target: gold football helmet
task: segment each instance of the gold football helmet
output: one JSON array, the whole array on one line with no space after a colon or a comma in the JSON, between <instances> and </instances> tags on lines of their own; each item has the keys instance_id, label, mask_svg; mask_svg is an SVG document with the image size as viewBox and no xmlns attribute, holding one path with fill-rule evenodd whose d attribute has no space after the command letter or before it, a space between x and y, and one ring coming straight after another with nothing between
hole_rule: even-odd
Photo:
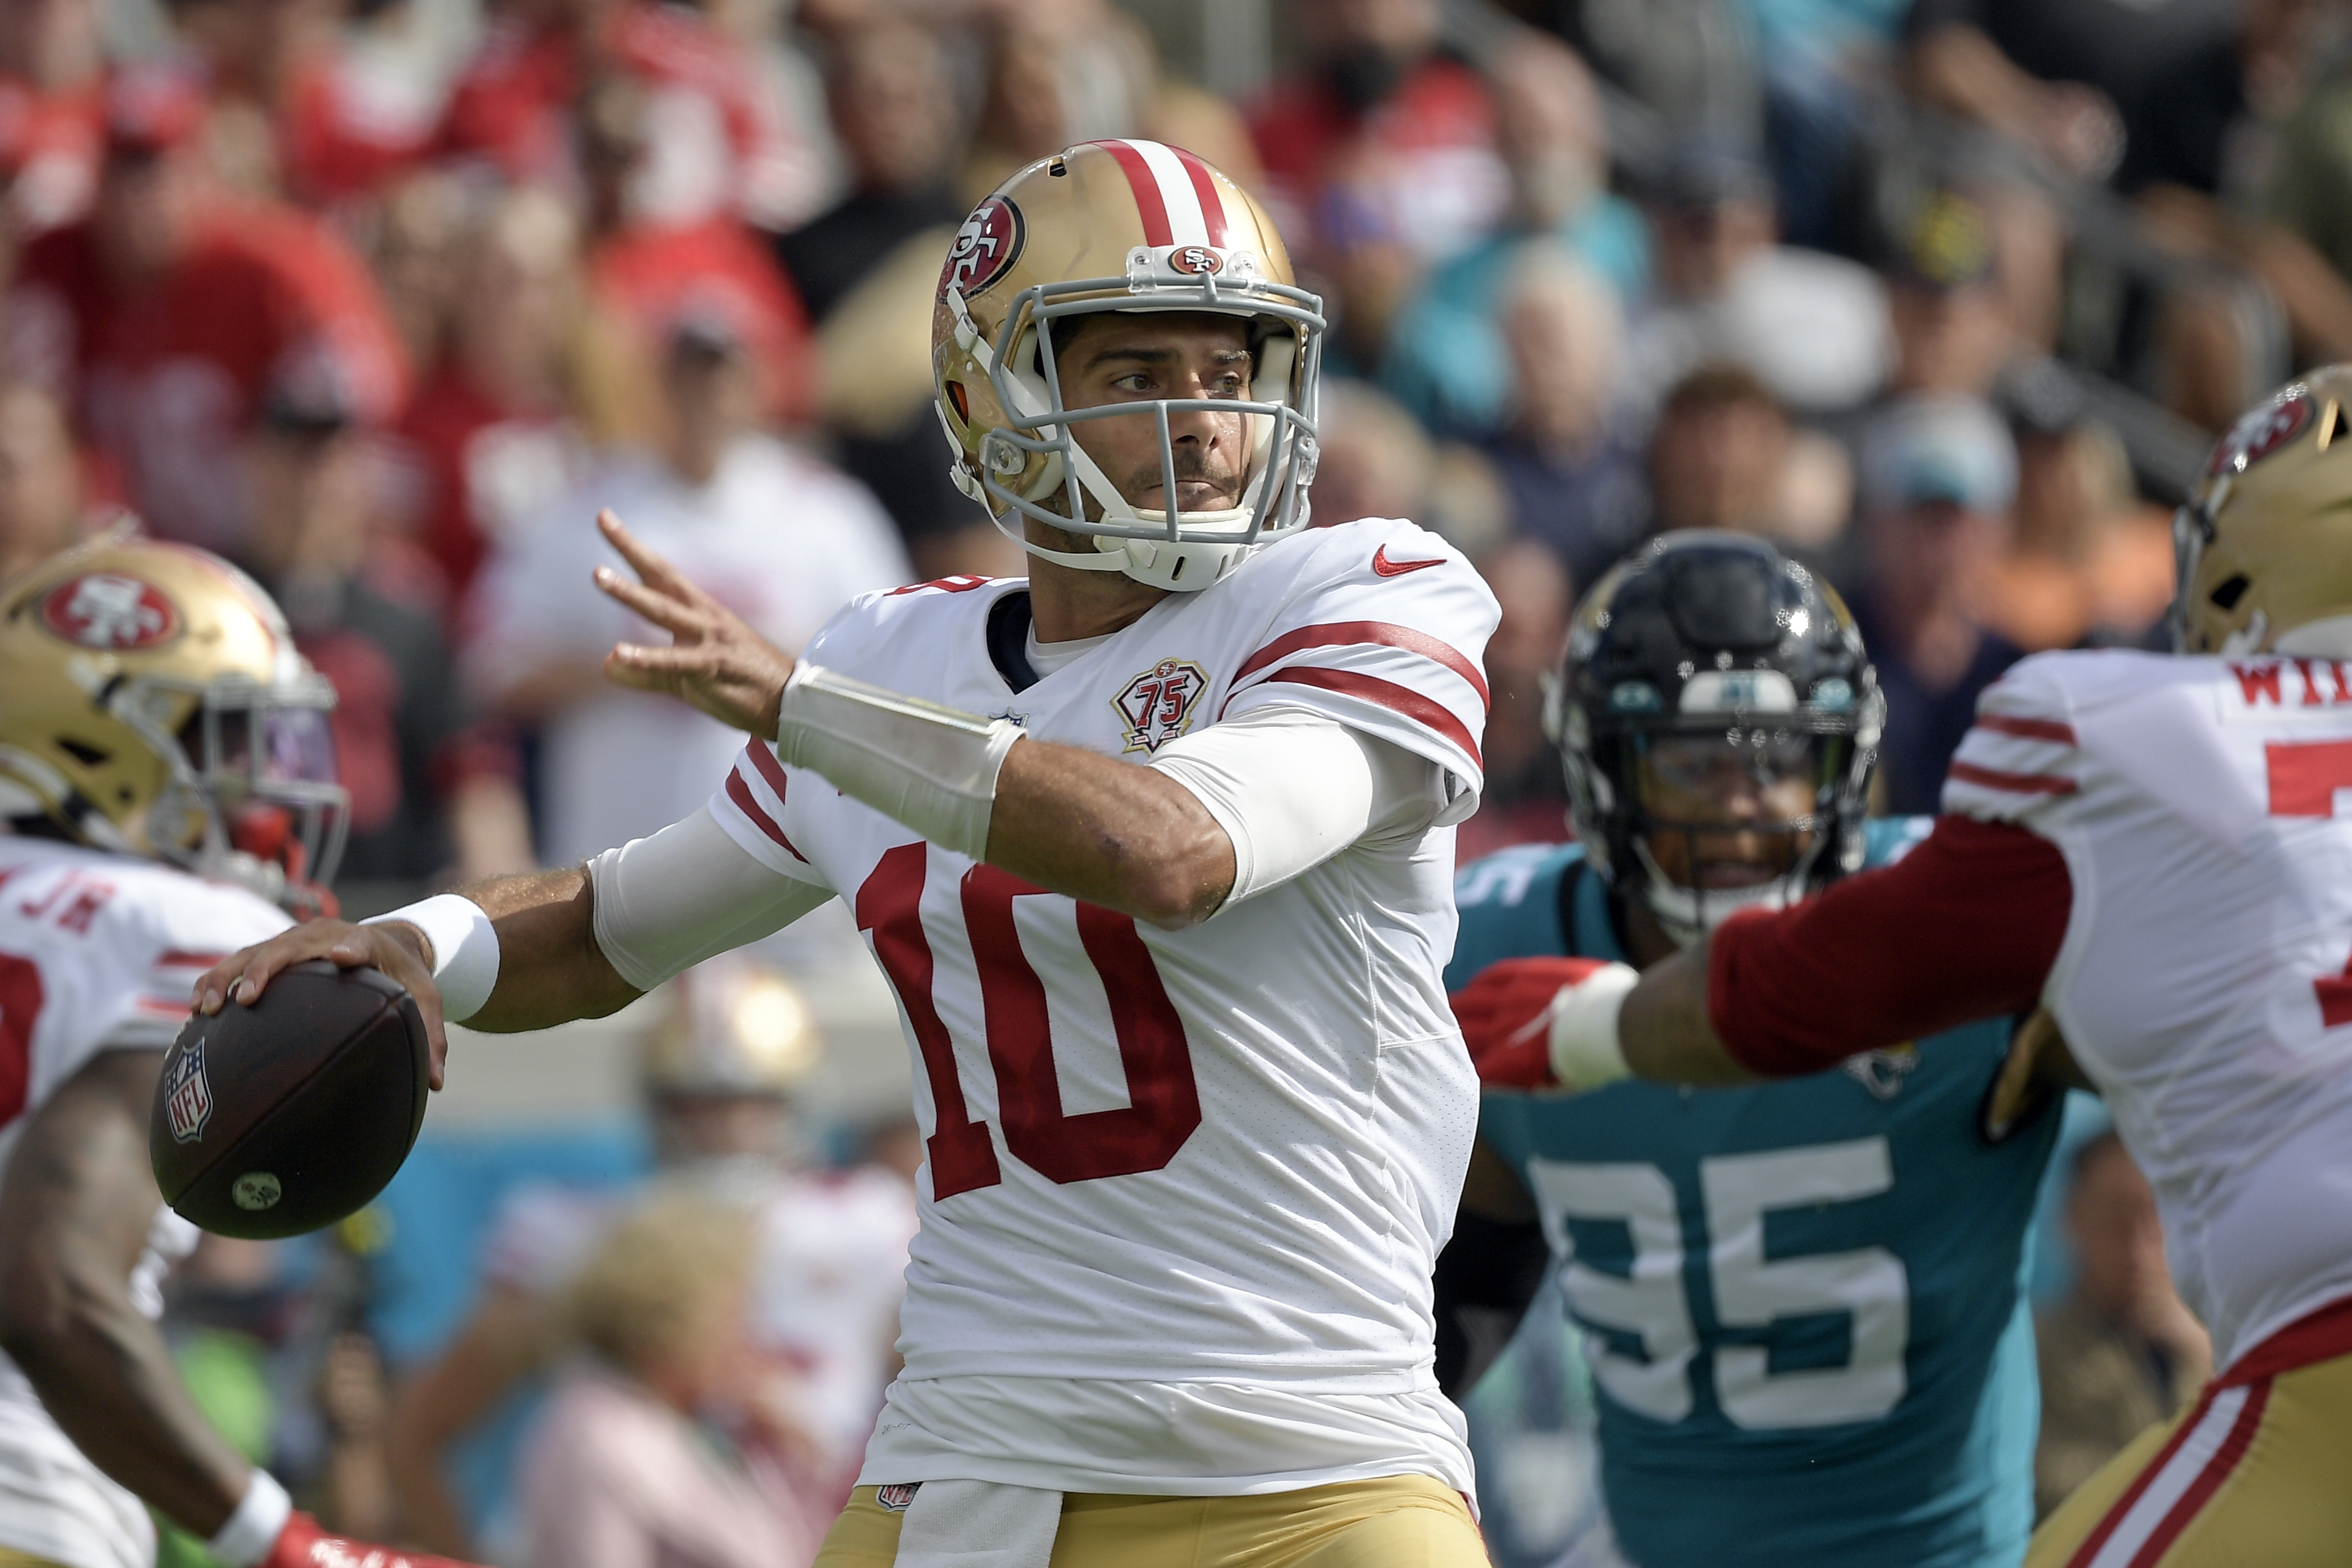
<instances>
[{"instance_id":1,"label":"gold football helmet","mask_svg":"<svg viewBox=\"0 0 2352 1568\"><path fill-rule=\"evenodd\" d=\"M647 1045L641 1070L646 1092L658 1096L782 1096L790 1092L815 1064L822 1047L810 1010L798 991L778 973L756 959L737 953L709 959L677 977L671 1011Z\"/></svg>"},{"instance_id":2,"label":"gold football helmet","mask_svg":"<svg viewBox=\"0 0 2352 1568\"><path fill-rule=\"evenodd\" d=\"M1257 544L1305 528L1316 454L1315 394L1324 323L1319 298L1296 287L1286 250L1269 217L1253 198L1193 154L1156 142L1131 140L1087 142L1024 168L977 206L958 233L940 277L932 333L938 409L950 446L955 483L1029 552L1072 568L1120 571L1144 583L1170 590L1199 590L1218 580ZM1050 322L1097 311L1208 311L1248 319L1255 361L1250 400L1141 400L1076 411L1065 407ZM1157 417L1165 497L1178 494L1169 414L1202 411L1243 413L1251 443L1244 485L1235 507L1177 512L1137 508L1069 434L1072 423L1104 417ZM1099 553L1052 550L1024 538L1023 517L1092 536Z\"/></svg>"},{"instance_id":3,"label":"gold football helmet","mask_svg":"<svg viewBox=\"0 0 2352 1568\"><path fill-rule=\"evenodd\" d=\"M305 913L323 906L348 827L348 796L336 781L328 714L336 702L332 687L300 657L278 606L244 573L205 550L136 538L120 529L45 561L0 588L0 816L45 819L61 834L96 848L163 859L205 875L231 880Z\"/></svg>"},{"instance_id":4,"label":"gold football helmet","mask_svg":"<svg viewBox=\"0 0 2352 1568\"><path fill-rule=\"evenodd\" d=\"M2352 363L2326 367L2284 387L2245 414L2214 449L2205 478L2174 519L2179 577L2172 620L2176 648L2187 653L2274 653L2352 658Z\"/></svg>"}]
</instances>

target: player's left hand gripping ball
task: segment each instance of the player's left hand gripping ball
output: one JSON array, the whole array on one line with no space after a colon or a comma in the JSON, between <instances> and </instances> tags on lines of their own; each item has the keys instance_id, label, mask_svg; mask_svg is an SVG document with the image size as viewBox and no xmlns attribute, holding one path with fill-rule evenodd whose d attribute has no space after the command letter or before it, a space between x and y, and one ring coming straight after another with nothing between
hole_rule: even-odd
<instances>
[{"instance_id":1,"label":"player's left hand gripping ball","mask_svg":"<svg viewBox=\"0 0 2352 1568\"><path fill-rule=\"evenodd\" d=\"M1628 965L1578 957L1532 956L1503 960L1487 967L1450 999L1482 1082L1488 1087L1529 1090L1590 1090L1627 1075L1615 1036L1616 1008L1638 977Z\"/></svg>"}]
</instances>

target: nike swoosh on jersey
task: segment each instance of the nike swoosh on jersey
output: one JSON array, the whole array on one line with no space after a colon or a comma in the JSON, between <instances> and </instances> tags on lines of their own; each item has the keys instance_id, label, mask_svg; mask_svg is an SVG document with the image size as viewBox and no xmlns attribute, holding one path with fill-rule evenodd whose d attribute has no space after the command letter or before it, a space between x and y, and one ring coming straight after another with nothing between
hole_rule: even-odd
<instances>
[{"instance_id":1,"label":"nike swoosh on jersey","mask_svg":"<svg viewBox=\"0 0 2352 1568\"><path fill-rule=\"evenodd\" d=\"M1371 562L1372 570L1382 577L1394 577L1426 568L1444 564L1445 558L1393 562L1387 558L1384 545L1377 549Z\"/></svg>"}]
</instances>

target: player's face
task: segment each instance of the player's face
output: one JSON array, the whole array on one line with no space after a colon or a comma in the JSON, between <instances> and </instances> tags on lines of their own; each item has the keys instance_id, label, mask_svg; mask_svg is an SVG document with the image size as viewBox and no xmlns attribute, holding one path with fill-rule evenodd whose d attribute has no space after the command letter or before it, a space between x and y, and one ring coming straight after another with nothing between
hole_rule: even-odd
<instances>
[{"instance_id":1,"label":"player's face","mask_svg":"<svg viewBox=\"0 0 2352 1568\"><path fill-rule=\"evenodd\" d=\"M1755 887L1787 873L1813 839L1811 827L1790 832L1784 824L1809 820L1815 812L1820 764L1814 737L1783 731L1742 730L1697 736L1668 736L1651 738L1642 754L1639 777L1643 807L1655 828L1649 838L1650 852L1666 878L1682 886L1706 890Z\"/></svg>"},{"instance_id":2,"label":"player's face","mask_svg":"<svg viewBox=\"0 0 2352 1568\"><path fill-rule=\"evenodd\" d=\"M1055 359L1065 406L1072 409L1166 399L1247 399L1251 394L1252 362L1244 322L1208 313L1160 312L1132 315L1104 313L1076 318L1076 327L1063 333ZM1248 469L1248 431L1241 413L1171 412L1169 429L1180 511L1216 510L1236 506ZM1167 510L1158 420L1149 414L1072 422L1072 436L1138 510Z\"/></svg>"}]
</instances>

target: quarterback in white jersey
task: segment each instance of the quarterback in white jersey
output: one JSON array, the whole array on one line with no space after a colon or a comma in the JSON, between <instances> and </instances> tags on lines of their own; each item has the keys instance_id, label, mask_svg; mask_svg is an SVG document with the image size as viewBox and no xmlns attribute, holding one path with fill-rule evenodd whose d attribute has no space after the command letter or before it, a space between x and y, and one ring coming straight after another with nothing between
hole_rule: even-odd
<instances>
[{"instance_id":1,"label":"quarterback in white jersey","mask_svg":"<svg viewBox=\"0 0 2352 1568\"><path fill-rule=\"evenodd\" d=\"M1637 984L1603 980L1589 1006L1557 1009L1551 1045L1562 1082L1599 1082L1612 1072L1699 1083L1820 1070L1850 1053L2039 1003L2056 1030L2026 1037L2061 1051L2109 1101L2121 1136L2156 1190L2172 1275L2213 1338L2218 1375L2189 1412L2129 1448L2043 1522L2028 1558L2031 1568L2172 1568L2247 1563L2286 1568L2343 1562L2352 1522L2352 471L2337 444L2352 413L2352 368L2335 367L2287 388L2247 416L2217 450L2205 484L2179 517L2178 657L2118 651L2048 653L2024 661L1987 692L1948 777L1942 820L1910 857L1782 914L1741 917Z\"/></svg>"},{"instance_id":2,"label":"quarterback in white jersey","mask_svg":"<svg viewBox=\"0 0 2352 1568\"><path fill-rule=\"evenodd\" d=\"M671 691L754 737L706 811L571 871L483 884L356 929L319 923L231 960L199 981L200 1009L254 994L285 964L315 956L383 967L448 1016L506 1030L616 1007L668 975L838 897L849 905L903 1004L927 1150L900 1345L906 1363L820 1563L927 1568L987 1545L1001 1568L1082 1563L1482 1563L1461 1421L1433 1378L1432 1262L1449 1232L1476 1114L1476 1086L1441 985L1453 938L1452 827L1476 806L1494 599L1457 551L1402 520L1305 529L1321 320L1260 208L1193 155L1152 142L1075 146L1017 173L971 214L941 271L932 342L956 479L1035 559L1027 580L953 580L859 599L792 662L604 519L643 586L604 573L604 589L675 636L671 648L617 648L606 669L624 684Z\"/></svg>"},{"instance_id":3,"label":"quarterback in white jersey","mask_svg":"<svg viewBox=\"0 0 2352 1568\"><path fill-rule=\"evenodd\" d=\"M275 606L244 574L204 552L110 536L20 575L0 595L0 1563L18 1568L151 1568L157 1551L150 1508L192 1531L234 1568L333 1568L373 1549L324 1536L267 1473L247 1465L196 1410L154 1325L164 1270L194 1242L195 1231L163 1207L149 1165L148 1129L163 1054L185 1021L189 987L226 952L287 928L280 904L316 908L340 852L346 798L334 781L326 718L334 693L300 658ZM440 1561L382 1553L381 1568L425 1568Z\"/></svg>"}]
</instances>

